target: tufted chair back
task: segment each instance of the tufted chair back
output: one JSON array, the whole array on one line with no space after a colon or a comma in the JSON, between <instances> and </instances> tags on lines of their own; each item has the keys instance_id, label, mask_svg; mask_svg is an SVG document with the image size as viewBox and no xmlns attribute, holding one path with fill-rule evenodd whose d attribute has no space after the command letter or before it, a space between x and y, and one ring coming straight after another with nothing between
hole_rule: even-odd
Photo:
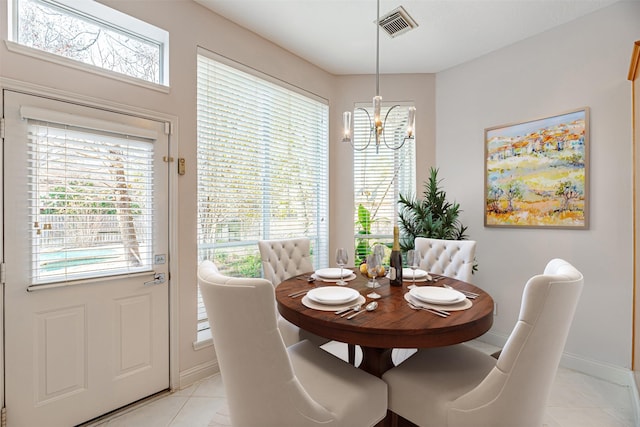
<instances>
[{"instance_id":1,"label":"tufted chair back","mask_svg":"<svg viewBox=\"0 0 640 427\"><path fill-rule=\"evenodd\" d=\"M475 255L476 245L476 241L470 240L447 240L418 237L415 240L415 249L420 253L422 260L420 264L420 268L435 274L440 274L458 279L463 281L470 282L472 277L472 272Z\"/></svg>"},{"instance_id":2,"label":"tufted chair back","mask_svg":"<svg viewBox=\"0 0 640 427\"><path fill-rule=\"evenodd\" d=\"M310 255L310 240L307 238L294 238L296 239L278 240L262 240L257 243L260 251L264 278L270 281L274 287L278 285L283 281L293 276L304 273L310 272L314 270Z\"/></svg>"},{"instance_id":3,"label":"tufted chair back","mask_svg":"<svg viewBox=\"0 0 640 427\"><path fill-rule=\"evenodd\" d=\"M297 238L285 240L262 240L258 242L258 245L261 256L263 273L264 278L269 281L275 287L285 280L296 275L310 272L314 270L310 256L310 240L307 238ZM287 347L303 339L307 339L315 344L321 345L329 341L328 340L301 329L278 314L278 327Z\"/></svg>"}]
</instances>

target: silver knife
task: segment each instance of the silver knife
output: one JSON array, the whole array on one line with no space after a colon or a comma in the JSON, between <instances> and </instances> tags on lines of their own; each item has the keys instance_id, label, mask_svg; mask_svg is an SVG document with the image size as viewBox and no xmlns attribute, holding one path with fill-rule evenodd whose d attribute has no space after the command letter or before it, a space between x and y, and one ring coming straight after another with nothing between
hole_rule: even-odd
<instances>
[{"instance_id":1,"label":"silver knife","mask_svg":"<svg viewBox=\"0 0 640 427\"><path fill-rule=\"evenodd\" d=\"M349 320L362 313L367 311L366 309L362 309L362 310L356 312L346 317L347 320Z\"/></svg>"},{"instance_id":2,"label":"silver knife","mask_svg":"<svg viewBox=\"0 0 640 427\"><path fill-rule=\"evenodd\" d=\"M354 309L358 304L356 304L349 307L336 311L335 314L338 315L342 314Z\"/></svg>"}]
</instances>

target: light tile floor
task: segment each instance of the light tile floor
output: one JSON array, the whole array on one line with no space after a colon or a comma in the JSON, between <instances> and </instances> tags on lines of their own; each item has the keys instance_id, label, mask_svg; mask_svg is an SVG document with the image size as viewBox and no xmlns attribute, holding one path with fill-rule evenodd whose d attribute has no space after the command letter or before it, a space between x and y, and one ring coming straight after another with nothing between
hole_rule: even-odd
<instances>
[{"instance_id":1,"label":"light tile floor","mask_svg":"<svg viewBox=\"0 0 640 427\"><path fill-rule=\"evenodd\" d=\"M636 420L631 390L627 387L615 384L579 373L565 368L560 368L553 386L547 407L544 427L632 427L640 425ZM228 425L224 387L219 373L187 388L150 402L134 410L130 410L104 421L92 424L94 426L113 427L220 427ZM328 343L324 348L341 357L346 358L346 345L337 343ZM488 353L493 353L497 348L474 340L471 344ZM397 363L410 355L411 351L405 350L394 352L394 362Z\"/></svg>"}]
</instances>

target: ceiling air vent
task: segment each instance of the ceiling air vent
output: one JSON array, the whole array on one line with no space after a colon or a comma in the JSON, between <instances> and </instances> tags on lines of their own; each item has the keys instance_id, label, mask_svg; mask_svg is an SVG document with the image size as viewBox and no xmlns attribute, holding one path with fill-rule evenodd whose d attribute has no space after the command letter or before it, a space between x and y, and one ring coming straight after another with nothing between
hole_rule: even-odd
<instances>
[{"instance_id":1,"label":"ceiling air vent","mask_svg":"<svg viewBox=\"0 0 640 427\"><path fill-rule=\"evenodd\" d=\"M396 37L418 26L418 25L402 6L400 6L392 11L381 17L380 16L379 23L380 27L391 37Z\"/></svg>"}]
</instances>

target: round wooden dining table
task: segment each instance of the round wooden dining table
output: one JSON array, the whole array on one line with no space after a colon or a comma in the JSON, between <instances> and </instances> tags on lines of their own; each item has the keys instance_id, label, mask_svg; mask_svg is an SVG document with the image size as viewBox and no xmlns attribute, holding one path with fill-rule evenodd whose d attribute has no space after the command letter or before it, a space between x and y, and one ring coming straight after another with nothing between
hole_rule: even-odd
<instances>
[{"instance_id":1,"label":"round wooden dining table","mask_svg":"<svg viewBox=\"0 0 640 427\"><path fill-rule=\"evenodd\" d=\"M378 306L374 311L364 312L350 319L336 315L335 310L327 311L309 308L302 303L302 296L289 296L295 292L307 290L322 286L339 286L332 282L327 282L317 279L311 283L306 279L314 272L310 272L284 281L276 287L277 308L284 318L303 329L320 336L333 340L360 346L364 355L359 368L379 377L393 366L391 354L393 348L426 348L453 345L479 337L491 328L493 321L494 302L491 296L480 288L466 282L443 276L433 276L436 281L415 283L420 286L439 286L448 285L458 290L474 292L480 296L472 300L471 308L458 311L451 311L449 316L444 318L427 311L412 309L404 297L412 280L405 280L403 286L390 286L387 278L376 279L381 286L375 289L381 298L376 299ZM365 296L373 290L366 286L368 279L354 269L356 278L347 282L347 286L356 290L367 299L363 306L373 300Z\"/></svg>"}]
</instances>

